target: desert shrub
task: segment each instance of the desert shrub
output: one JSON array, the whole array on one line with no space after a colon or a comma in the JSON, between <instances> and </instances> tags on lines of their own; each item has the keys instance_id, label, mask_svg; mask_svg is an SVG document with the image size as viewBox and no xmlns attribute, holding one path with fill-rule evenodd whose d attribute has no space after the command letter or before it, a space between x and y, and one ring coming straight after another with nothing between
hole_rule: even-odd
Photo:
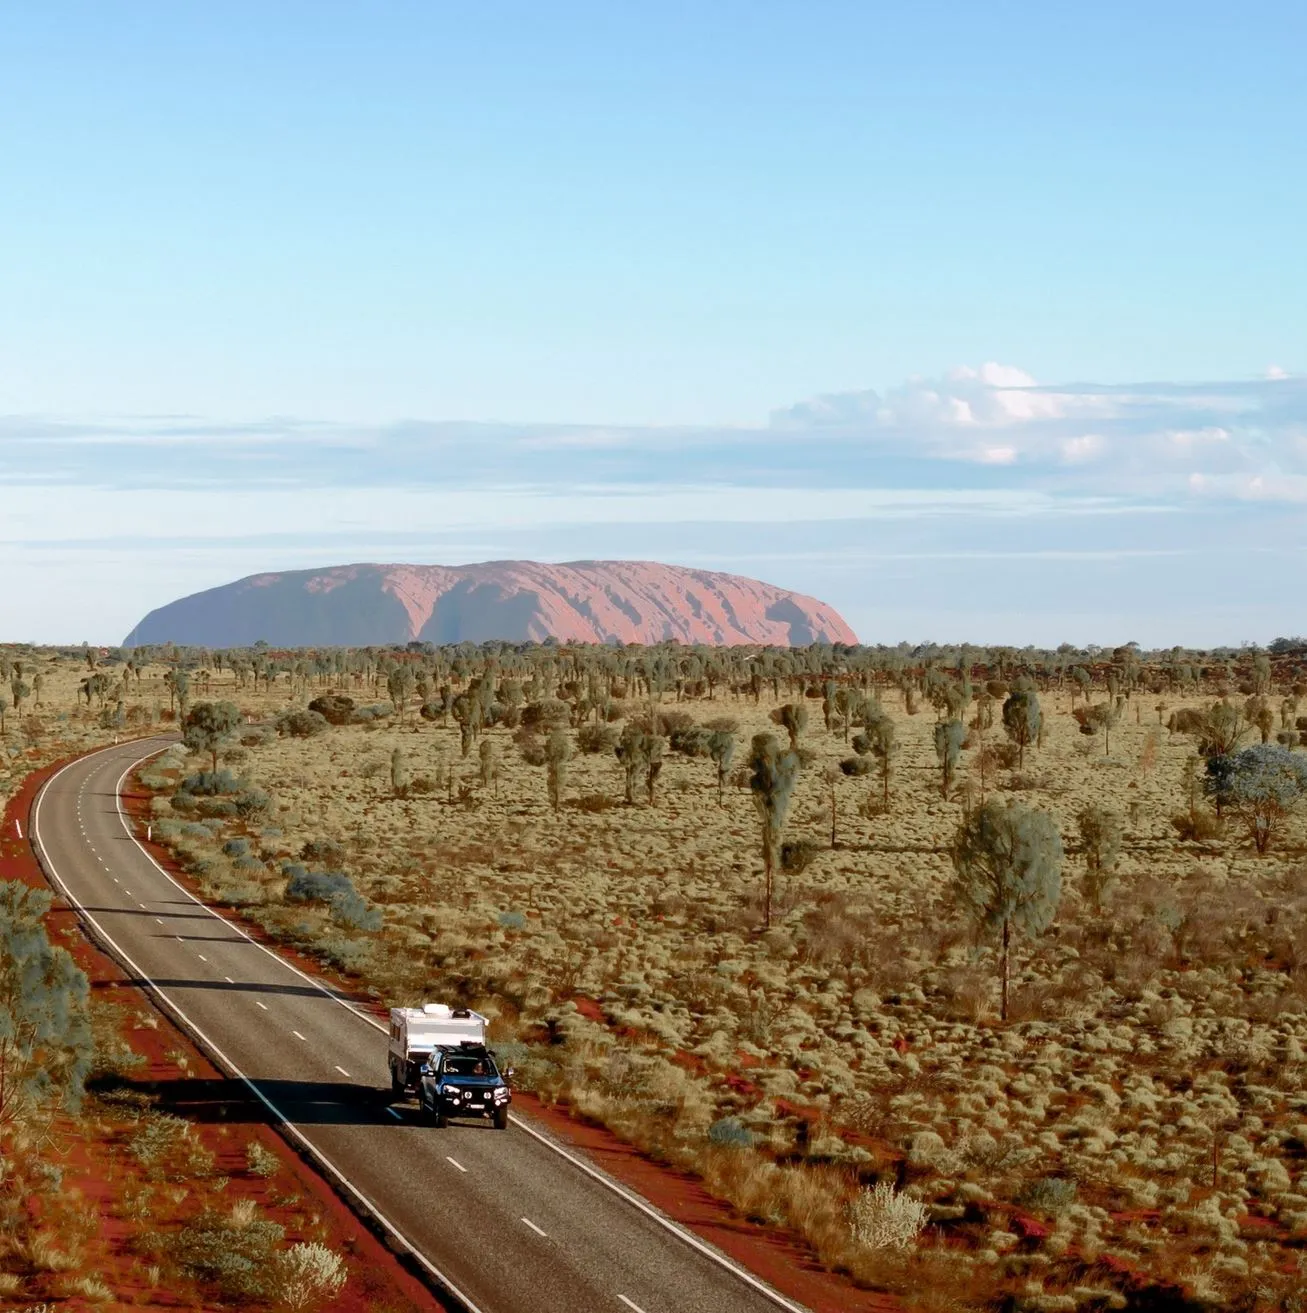
<instances>
[{"instance_id":1,"label":"desert shrub","mask_svg":"<svg viewBox=\"0 0 1307 1313\"><path fill-rule=\"evenodd\" d=\"M347 929L374 932L381 929L383 922L383 915L380 909L371 904L360 894L352 888L335 894L330 901L330 917L333 923Z\"/></svg>"},{"instance_id":2,"label":"desert shrub","mask_svg":"<svg viewBox=\"0 0 1307 1313\"><path fill-rule=\"evenodd\" d=\"M270 741L274 733L269 727L260 725L245 727L240 734L239 741L240 745L247 748L256 748L264 746Z\"/></svg>"},{"instance_id":3,"label":"desert shrub","mask_svg":"<svg viewBox=\"0 0 1307 1313\"><path fill-rule=\"evenodd\" d=\"M300 1242L276 1255L270 1276L268 1293L275 1302L294 1313L311 1308L338 1295L346 1282L347 1274L342 1258L319 1242Z\"/></svg>"},{"instance_id":4,"label":"desert shrub","mask_svg":"<svg viewBox=\"0 0 1307 1313\"><path fill-rule=\"evenodd\" d=\"M161 1178L200 1171L211 1165L211 1157L194 1138L191 1126L182 1118L163 1113L151 1113L144 1118L128 1143L129 1150L152 1178Z\"/></svg>"},{"instance_id":5,"label":"desert shrub","mask_svg":"<svg viewBox=\"0 0 1307 1313\"><path fill-rule=\"evenodd\" d=\"M1077 1193L1076 1181L1062 1177L1043 1177L1026 1184L1017 1196L1017 1202L1023 1207L1046 1214L1060 1214L1074 1203Z\"/></svg>"},{"instance_id":6,"label":"desert shrub","mask_svg":"<svg viewBox=\"0 0 1307 1313\"><path fill-rule=\"evenodd\" d=\"M839 767L845 776L856 777L862 777L871 774L874 764L870 757L862 756L856 756L840 760Z\"/></svg>"},{"instance_id":7,"label":"desert shrub","mask_svg":"<svg viewBox=\"0 0 1307 1313\"><path fill-rule=\"evenodd\" d=\"M246 820L260 816L267 812L271 806L271 798L264 790L257 788L242 789L230 802L237 815Z\"/></svg>"},{"instance_id":8,"label":"desert shrub","mask_svg":"<svg viewBox=\"0 0 1307 1313\"><path fill-rule=\"evenodd\" d=\"M820 845L807 838L801 838L783 842L780 855L782 868L791 874L798 874L805 870L814 858L821 850Z\"/></svg>"},{"instance_id":9,"label":"desert shrub","mask_svg":"<svg viewBox=\"0 0 1307 1313\"><path fill-rule=\"evenodd\" d=\"M247 1168L252 1174L266 1179L276 1173L280 1166L280 1160L277 1155L257 1140L251 1140L247 1146L246 1153Z\"/></svg>"},{"instance_id":10,"label":"desert shrub","mask_svg":"<svg viewBox=\"0 0 1307 1313\"><path fill-rule=\"evenodd\" d=\"M716 1146L733 1149L747 1149L753 1146L756 1138L753 1132L747 1128L739 1118L734 1116L727 1116L714 1121L709 1128L707 1133L709 1141Z\"/></svg>"},{"instance_id":11,"label":"desert shrub","mask_svg":"<svg viewBox=\"0 0 1307 1313\"><path fill-rule=\"evenodd\" d=\"M655 732L664 736L669 736L675 733L688 731L694 727L694 719L689 713L679 710L671 709L664 711L660 711L654 716L652 728Z\"/></svg>"},{"instance_id":12,"label":"desert shrub","mask_svg":"<svg viewBox=\"0 0 1307 1313\"><path fill-rule=\"evenodd\" d=\"M358 724L369 724L381 720L388 719L395 714L395 706L393 702L384 700L374 703L355 707L351 719L351 723Z\"/></svg>"},{"instance_id":13,"label":"desert shrub","mask_svg":"<svg viewBox=\"0 0 1307 1313\"><path fill-rule=\"evenodd\" d=\"M848 1209L849 1228L854 1239L860 1246L871 1250L910 1248L926 1224L927 1208L922 1202L896 1191L889 1182L880 1181L873 1188L861 1190Z\"/></svg>"},{"instance_id":14,"label":"desert shrub","mask_svg":"<svg viewBox=\"0 0 1307 1313\"><path fill-rule=\"evenodd\" d=\"M692 726L675 729L669 734L669 746L672 752L691 757L707 757L711 755L712 731L702 726Z\"/></svg>"},{"instance_id":15,"label":"desert shrub","mask_svg":"<svg viewBox=\"0 0 1307 1313\"><path fill-rule=\"evenodd\" d=\"M233 859L249 855L249 840L243 837L237 837L227 840L222 846L222 851L225 856Z\"/></svg>"},{"instance_id":16,"label":"desert shrub","mask_svg":"<svg viewBox=\"0 0 1307 1313\"><path fill-rule=\"evenodd\" d=\"M326 694L313 699L308 705L308 710L322 715L331 725L340 726L350 723L355 707L354 700L346 695L338 694Z\"/></svg>"},{"instance_id":17,"label":"desert shrub","mask_svg":"<svg viewBox=\"0 0 1307 1313\"><path fill-rule=\"evenodd\" d=\"M532 731L524 727L514 734L514 742L526 764L535 767L545 766L547 760L544 742Z\"/></svg>"},{"instance_id":18,"label":"desert shrub","mask_svg":"<svg viewBox=\"0 0 1307 1313\"><path fill-rule=\"evenodd\" d=\"M313 838L304 843L299 854L302 861L327 864L339 863L344 860L345 850L342 844L331 838Z\"/></svg>"},{"instance_id":19,"label":"desert shrub","mask_svg":"<svg viewBox=\"0 0 1307 1313\"><path fill-rule=\"evenodd\" d=\"M213 797L236 794L242 787L242 782L228 770L203 771L187 776L178 786L179 790L197 796Z\"/></svg>"},{"instance_id":20,"label":"desert shrub","mask_svg":"<svg viewBox=\"0 0 1307 1313\"><path fill-rule=\"evenodd\" d=\"M313 944L314 951L330 964L347 973L360 974L369 966L373 955L373 942L366 939L331 936Z\"/></svg>"},{"instance_id":21,"label":"desert shrub","mask_svg":"<svg viewBox=\"0 0 1307 1313\"><path fill-rule=\"evenodd\" d=\"M523 912L513 910L500 913L497 919L497 924L503 929L517 931L524 930L527 925L527 917Z\"/></svg>"},{"instance_id":22,"label":"desert shrub","mask_svg":"<svg viewBox=\"0 0 1307 1313\"><path fill-rule=\"evenodd\" d=\"M1193 842L1201 842L1217 838L1221 832L1221 822L1210 812L1198 809L1173 815L1170 822L1182 841Z\"/></svg>"},{"instance_id":23,"label":"desert shrub","mask_svg":"<svg viewBox=\"0 0 1307 1313\"><path fill-rule=\"evenodd\" d=\"M329 902L339 895L357 892L349 876L339 871L310 871L297 864L288 863L283 868L283 873L289 877L285 892L286 900L306 902Z\"/></svg>"},{"instance_id":24,"label":"desert shrub","mask_svg":"<svg viewBox=\"0 0 1307 1313\"><path fill-rule=\"evenodd\" d=\"M326 718L317 711L297 710L281 714L274 723L277 732L281 737L310 738L322 734L328 729L329 724Z\"/></svg>"},{"instance_id":25,"label":"desert shrub","mask_svg":"<svg viewBox=\"0 0 1307 1313\"><path fill-rule=\"evenodd\" d=\"M261 1298L269 1295L276 1257L284 1237L284 1228L268 1220L245 1220L245 1216L228 1217L208 1208L188 1225L165 1242L165 1252L172 1263L190 1278L216 1286L224 1297L232 1299Z\"/></svg>"},{"instance_id":26,"label":"desert shrub","mask_svg":"<svg viewBox=\"0 0 1307 1313\"><path fill-rule=\"evenodd\" d=\"M546 730L568 727L571 719L571 710L567 702L556 699L547 699L527 704L521 711L521 727L525 730Z\"/></svg>"},{"instance_id":27,"label":"desert shrub","mask_svg":"<svg viewBox=\"0 0 1307 1313\"><path fill-rule=\"evenodd\" d=\"M607 811L619 805L612 798L602 794L588 794L571 801L568 805L585 813L594 814Z\"/></svg>"},{"instance_id":28,"label":"desert shrub","mask_svg":"<svg viewBox=\"0 0 1307 1313\"><path fill-rule=\"evenodd\" d=\"M618 734L611 726L588 723L577 731L576 740L579 750L586 754L604 754L612 752L618 740Z\"/></svg>"},{"instance_id":29,"label":"desert shrub","mask_svg":"<svg viewBox=\"0 0 1307 1313\"><path fill-rule=\"evenodd\" d=\"M226 798L214 797L202 797L196 800L196 810L201 817L213 819L224 819L237 817L239 813L235 802Z\"/></svg>"},{"instance_id":30,"label":"desert shrub","mask_svg":"<svg viewBox=\"0 0 1307 1313\"><path fill-rule=\"evenodd\" d=\"M409 781L406 791L409 796L431 796L439 791L440 786L434 778L426 774L418 774Z\"/></svg>"}]
</instances>

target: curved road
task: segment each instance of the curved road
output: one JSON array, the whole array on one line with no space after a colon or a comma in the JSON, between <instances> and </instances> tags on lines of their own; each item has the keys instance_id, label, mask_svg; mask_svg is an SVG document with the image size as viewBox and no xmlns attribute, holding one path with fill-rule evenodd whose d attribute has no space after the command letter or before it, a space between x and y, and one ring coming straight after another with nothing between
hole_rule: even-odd
<instances>
[{"instance_id":1,"label":"curved road","mask_svg":"<svg viewBox=\"0 0 1307 1313\"><path fill-rule=\"evenodd\" d=\"M460 1123L443 1130L412 1124L412 1108L389 1108L376 1094L386 1082L386 1030L199 903L157 865L130 833L118 793L131 766L166 745L156 740L123 744L71 763L46 783L32 812L33 841L51 879L138 982L148 987L224 1068L265 1105L285 1135L311 1152L340 1189L366 1207L413 1252L438 1286L474 1313L765 1313L798 1308L639 1201L518 1116L506 1134L481 1123ZM220 1115L217 1105L232 1101L232 1085L192 1080L182 1090L197 1116Z\"/></svg>"}]
</instances>

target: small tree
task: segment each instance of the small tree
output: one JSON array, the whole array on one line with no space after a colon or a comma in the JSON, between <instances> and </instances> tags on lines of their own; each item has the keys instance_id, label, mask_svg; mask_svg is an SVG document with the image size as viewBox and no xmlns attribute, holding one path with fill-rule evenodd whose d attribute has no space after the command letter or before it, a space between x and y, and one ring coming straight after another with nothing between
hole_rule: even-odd
<instances>
[{"instance_id":1,"label":"small tree","mask_svg":"<svg viewBox=\"0 0 1307 1313\"><path fill-rule=\"evenodd\" d=\"M1207 763L1206 791L1216 800L1218 814L1226 807L1242 821L1259 854L1264 854L1282 821L1307 792L1307 759L1278 744L1257 744L1232 755L1210 758Z\"/></svg>"},{"instance_id":2,"label":"small tree","mask_svg":"<svg viewBox=\"0 0 1307 1313\"><path fill-rule=\"evenodd\" d=\"M792 750L797 750L799 735L806 729L808 722L808 709L802 704L788 703L770 712L770 720L786 730Z\"/></svg>"},{"instance_id":3,"label":"small tree","mask_svg":"<svg viewBox=\"0 0 1307 1313\"><path fill-rule=\"evenodd\" d=\"M725 780L732 764L736 747L735 733L722 729L712 731L708 744L709 754L716 768L718 803L723 806L723 796Z\"/></svg>"},{"instance_id":4,"label":"small tree","mask_svg":"<svg viewBox=\"0 0 1307 1313\"><path fill-rule=\"evenodd\" d=\"M566 785L566 768L573 755L571 740L564 729L552 729L546 738L544 750L549 800L553 809L557 812L561 805L562 796Z\"/></svg>"},{"instance_id":5,"label":"small tree","mask_svg":"<svg viewBox=\"0 0 1307 1313\"><path fill-rule=\"evenodd\" d=\"M1003 703L1002 718L1005 730L1010 740L1019 747L1018 769L1022 769L1024 762L1024 750L1027 745L1038 740L1042 721L1038 698L1033 689L1018 689L1010 694Z\"/></svg>"},{"instance_id":6,"label":"small tree","mask_svg":"<svg viewBox=\"0 0 1307 1313\"><path fill-rule=\"evenodd\" d=\"M1101 910L1102 898L1114 880L1124 834L1123 822L1118 814L1092 802L1082 809L1077 818L1077 825L1086 862L1086 890L1096 908Z\"/></svg>"},{"instance_id":7,"label":"small tree","mask_svg":"<svg viewBox=\"0 0 1307 1313\"><path fill-rule=\"evenodd\" d=\"M782 838L790 804L800 769L800 758L793 749L782 748L773 735L764 733L753 736L750 761L751 772L750 785L755 805L762 821L762 850L764 866L764 925L770 928L775 864L780 852Z\"/></svg>"},{"instance_id":8,"label":"small tree","mask_svg":"<svg viewBox=\"0 0 1307 1313\"><path fill-rule=\"evenodd\" d=\"M942 770L941 793L947 799L967 733L966 728L960 720L950 719L936 724L934 731L934 745Z\"/></svg>"},{"instance_id":9,"label":"small tree","mask_svg":"<svg viewBox=\"0 0 1307 1313\"><path fill-rule=\"evenodd\" d=\"M210 755L212 771L217 772L219 751L230 742L241 723L241 716L238 707L228 700L214 703L206 702L197 703L186 713L183 724L183 740L188 750L197 753L206 752Z\"/></svg>"},{"instance_id":10,"label":"small tree","mask_svg":"<svg viewBox=\"0 0 1307 1313\"><path fill-rule=\"evenodd\" d=\"M883 809L888 810L892 760L896 750L894 722L882 711L868 711L865 726L865 739L869 752L880 763ZM856 736L853 745L856 751L863 755L857 740L863 736Z\"/></svg>"},{"instance_id":11,"label":"small tree","mask_svg":"<svg viewBox=\"0 0 1307 1313\"><path fill-rule=\"evenodd\" d=\"M1011 935L1014 930L1033 936L1043 932L1052 921L1060 899L1063 847L1051 816L1012 801L1006 804L991 799L961 824L951 854L955 872L954 895L982 932L1000 932L1001 1020L1006 1021L1008 1015Z\"/></svg>"},{"instance_id":12,"label":"small tree","mask_svg":"<svg viewBox=\"0 0 1307 1313\"><path fill-rule=\"evenodd\" d=\"M0 882L0 1149L6 1148L16 1129L62 1104L75 1104L90 1066L93 1045L88 1008L88 981L65 950L51 945L42 921L52 902L51 893L13 882Z\"/></svg>"},{"instance_id":13,"label":"small tree","mask_svg":"<svg viewBox=\"0 0 1307 1313\"><path fill-rule=\"evenodd\" d=\"M479 746L480 774L480 779L483 786L494 785L496 798L498 794L498 785L500 764L494 744L491 739L487 737L482 740Z\"/></svg>"},{"instance_id":14,"label":"small tree","mask_svg":"<svg viewBox=\"0 0 1307 1313\"><path fill-rule=\"evenodd\" d=\"M1101 731L1104 735L1105 745L1105 756L1110 755L1110 734L1118 719L1118 714L1112 703L1106 702L1100 704L1086 705L1075 709L1073 714L1079 725L1081 734L1092 737Z\"/></svg>"},{"instance_id":15,"label":"small tree","mask_svg":"<svg viewBox=\"0 0 1307 1313\"><path fill-rule=\"evenodd\" d=\"M390 768L392 792L395 797L406 797L409 790L409 774L403 751L398 746L392 750Z\"/></svg>"},{"instance_id":16,"label":"small tree","mask_svg":"<svg viewBox=\"0 0 1307 1313\"><path fill-rule=\"evenodd\" d=\"M624 770L625 778L625 802L633 805L635 788L643 780L650 805L654 805L656 780L661 770L664 740L637 722L627 724L614 751Z\"/></svg>"}]
</instances>

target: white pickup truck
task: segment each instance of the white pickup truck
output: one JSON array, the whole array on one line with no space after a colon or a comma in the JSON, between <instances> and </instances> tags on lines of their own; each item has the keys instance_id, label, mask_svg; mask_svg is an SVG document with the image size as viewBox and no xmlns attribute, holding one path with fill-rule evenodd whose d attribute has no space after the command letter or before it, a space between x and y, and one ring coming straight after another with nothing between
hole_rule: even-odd
<instances>
[{"instance_id":1,"label":"white pickup truck","mask_svg":"<svg viewBox=\"0 0 1307 1313\"><path fill-rule=\"evenodd\" d=\"M441 1003L429 1003L419 1008L393 1008L390 1012L388 1059L392 1093L397 1098L415 1086L421 1069L436 1048L455 1048L464 1044L485 1045L487 1018L474 1011Z\"/></svg>"}]
</instances>

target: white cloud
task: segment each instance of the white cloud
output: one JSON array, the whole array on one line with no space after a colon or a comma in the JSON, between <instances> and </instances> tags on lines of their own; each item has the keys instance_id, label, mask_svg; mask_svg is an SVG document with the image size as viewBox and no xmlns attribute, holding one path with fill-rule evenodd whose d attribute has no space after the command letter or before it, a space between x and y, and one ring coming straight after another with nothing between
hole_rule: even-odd
<instances>
[{"instance_id":1,"label":"white cloud","mask_svg":"<svg viewBox=\"0 0 1307 1313\"><path fill-rule=\"evenodd\" d=\"M1298 501L1298 479L1307 475L1307 380L1274 368L1264 379L1197 384L1042 385L1022 369L991 362L978 367L959 367L936 379L916 377L882 395L871 391L823 396L772 415L775 431L814 430L876 454L986 465L1010 465L1039 475L1045 486L1150 495L1181 494L1201 485L1207 494Z\"/></svg>"}]
</instances>

